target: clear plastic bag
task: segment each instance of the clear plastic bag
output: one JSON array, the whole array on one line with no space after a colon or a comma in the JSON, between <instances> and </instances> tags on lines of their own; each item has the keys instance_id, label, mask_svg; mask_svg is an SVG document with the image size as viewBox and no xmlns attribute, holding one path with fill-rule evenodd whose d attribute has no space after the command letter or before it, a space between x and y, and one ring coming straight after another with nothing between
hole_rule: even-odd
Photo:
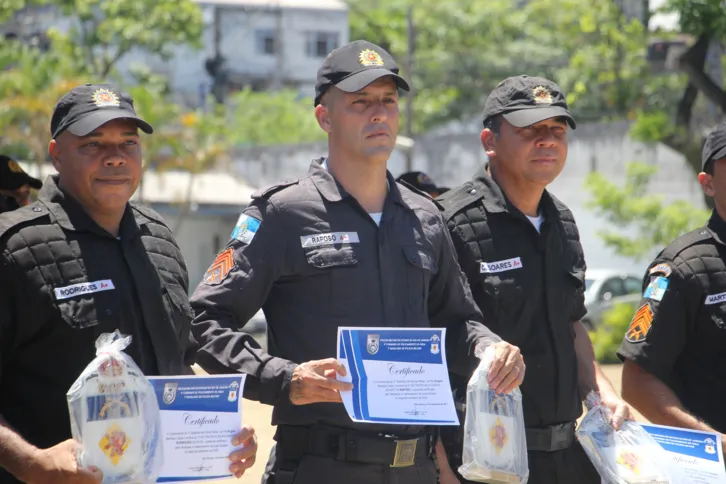
<instances>
[{"instance_id":1,"label":"clear plastic bag","mask_svg":"<svg viewBox=\"0 0 726 484\"><path fill-rule=\"evenodd\" d=\"M84 468L95 466L104 473L103 484L154 484L160 472L163 461L162 443L160 439L160 410L153 387L132 359L122 351L131 343L131 336L123 336L117 331L103 334L96 341L96 357L85 369L68 391L67 396L73 438L82 445L77 457L79 465Z\"/></svg>"},{"instance_id":2,"label":"clear plastic bag","mask_svg":"<svg viewBox=\"0 0 726 484\"><path fill-rule=\"evenodd\" d=\"M497 394L490 389L487 378L494 355L494 348L490 345L483 350L477 347L477 356L482 359L469 381L467 389L467 401L462 461L459 472L465 479L478 482L526 484L529 476L525 431L522 408L522 396L518 388L509 394Z\"/></svg>"},{"instance_id":3,"label":"clear plastic bag","mask_svg":"<svg viewBox=\"0 0 726 484\"><path fill-rule=\"evenodd\" d=\"M634 484L638 483L659 484L676 483L671 478L668 466L670 459L664 452L659 444L638 424L632 421L625 421L620 429L616 431L611 424L612 415L609 409L601 404L599 393L591 392L586 398L586 406L589 410L581 422L576 432L577 438L600 475L606 484Z\"/></svg>"}]
</instances>

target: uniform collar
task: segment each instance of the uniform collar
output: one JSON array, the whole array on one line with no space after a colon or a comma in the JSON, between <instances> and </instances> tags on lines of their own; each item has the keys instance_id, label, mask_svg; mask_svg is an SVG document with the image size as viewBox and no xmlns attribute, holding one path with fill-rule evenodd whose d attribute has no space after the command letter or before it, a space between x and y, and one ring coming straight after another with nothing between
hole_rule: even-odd
<instances>
[{"instance_id":1,"label":"uniform collar","mask_svg":"<svg viewBox=\"0 0 726 484\"><path fill-rule=\"evenodd\" d=\"M475 175L473 181L473 186L472 190L476 190L478 193L472 195L481 196L483 205L488 213L500 213L505 212L511 215L518 214L525 216L507 198L502 190L489 174L487 170L489 164L485 164ZM545 219L550 218L557 213L557 209L551 196L547 190L544 190L539 205L539 215L544 215Z\"/></svg>"},{"instance_id":2,"label":"uniform collar","mask_svg":"<svg viewBox=\"0 0 726 484\"><path fill-rule=\"evenodd\" d=\"M726 223L720 216L715 209L712 212L711 216L707 223L706 228L713 237L718 243L722 245L726 245Z\"/></svg>"},{"instance_id":3,"label":"uniform collar","mask_svg":"<svg viewBox=\"0 0 726 484\"><path fill-rule=\"evenodd\" d=\"M319 158L312 161L308 175L322 196L329 202L338 202L348 198L353 198L322 165L326 158ZM407 208L410 208L403 198L399 189L391 173L387 171L386 175L389 189L386 202L391 201Z\"/></svg>"},{"instance_id":4,"label":"uniform collar","mask_svg":"<svg viewBox=\"0 0 726 484\"><path fill-rule=\"evenodd\" d=\"M102 228L86 213L78 202L61 190L58 184L58 175L49 175L38 195L38 200L44 204L62 228L69 231L82 232L91 232L104 237L113 237L107 231ZM119 233L120 237L129 236L139 230L130 205L128 203L121 221Z\"/></svg>"}]
</instances>

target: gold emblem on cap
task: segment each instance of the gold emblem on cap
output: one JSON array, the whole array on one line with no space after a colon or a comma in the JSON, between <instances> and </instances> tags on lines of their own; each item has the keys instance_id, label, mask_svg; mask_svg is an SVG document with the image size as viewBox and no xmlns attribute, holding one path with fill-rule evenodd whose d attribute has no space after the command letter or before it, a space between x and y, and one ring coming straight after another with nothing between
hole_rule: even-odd
<instances>
[{"instance_id":1,"label":"gold emblem on cap","mask_svg":"<svg viewBox=\"0 0 726 484\"><path fill-rule=\"evenodd\" d=\"M14 160L9 160L7 164L7 165L11 172L18 173L23 173L22 169L17 162L13 161Z\"/></svg>"},{"instance_id":2,"label":"gold emblem on cap","mask_svg":"<svg viewBox=\"0 0 726 484\"><path fill-rule=\"evenodd\" d=\"M384 65L384 62L381 57L378 53L370 49L366 49L360 52L359 59L361 64L366 67L375 65L380 66Z\"/></svg>"},{"instance_id":3,"label":"gold emblem on cap","mask_svg":"<svg viewBox=\"0 0 726 484\"><path fill-rule=\"evenodd\" d=\"M97 107L118 107L120 103L119 99L115 93L107 89L102 88L95 91L93 95L93 100Z\"/></svg>"},{"instance_id":4,"label":"gold emblem on cap","mask_svg":"<svg viewBox=\"0 0 726 484\"><path fill-rule=\"evenodd\" d=\"M533 89L533 97L535 104L550 104L553 102L552 95L546 87L542 86L538 86Z\"/></svg>"}]
</instances>

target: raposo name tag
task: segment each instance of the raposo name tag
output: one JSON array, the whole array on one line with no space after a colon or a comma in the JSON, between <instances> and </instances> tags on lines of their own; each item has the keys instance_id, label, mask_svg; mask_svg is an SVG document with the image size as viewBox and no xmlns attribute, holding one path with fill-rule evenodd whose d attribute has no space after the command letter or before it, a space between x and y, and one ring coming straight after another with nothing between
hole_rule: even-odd
<instances>
[{"instance_id":1,"label":"raposo name tag","mask_svg":"<svg viewBox=\"0 0 726 484\"><path fill-rule=\"evenodd\" d=\"M319 234L304 236L300 236L302 247L312 247L325 245L349 243L359 243L359 238L357 232L338 232L334 233Z\"/></svg>"}]
</instances>

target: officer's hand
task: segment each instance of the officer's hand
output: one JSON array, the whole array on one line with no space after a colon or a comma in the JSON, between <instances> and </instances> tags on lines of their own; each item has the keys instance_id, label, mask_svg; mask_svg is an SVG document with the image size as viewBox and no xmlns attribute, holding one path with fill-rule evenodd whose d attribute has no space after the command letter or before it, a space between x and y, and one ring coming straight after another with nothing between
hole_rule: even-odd
<instances>
[{"instance_id":1,"label":"officer's hand","mask_svg":"<svg viewBox=\"0 0 726 484\"><path fill-rule=\"evenodd\" d=\"M488 383L495 393L509 393L522 383L525 373L525 365L522 356L518 347L505 342L499 342L492 345L495 350L494 358L488 374Z\"/></svg>"},{"instance_id":2,"label":"officer's hand","mask_svg":"<svg viewBox=\"0 0 726 484\"><path fill-rule=\"evenodd\" d=\"M323 360L316 360L304 363L295 368L293 372L290 389L290 399L293 404L299 405L328 402L342 402L339 391L350 391L354 386L350 383L338 381L329 370L333 370L341 375L346 376L346 369L336 358L330 358Z\"/></svg>"},{"instance_id":3,"label":"officer's hand","mask_svg":"<svg viewBox=\"0 0 726 484\"><path fill-rule=\"evenodd\" d=\"M631 408L626 402L614 395L610 396L602 396L601 392L601 400L603 405L609 409L612 414L611 423L614 429L619 430L626 419L627 420L633 420Z\"/></svg>"},{"instance_id":4,"label":"officer's hand","mask_svg":"<svg viewBox=\"0 0 726 484\"><path fill-rule=\"evenodd\" d=\"M101 472L98 468L82 469L77 465L76 454L78 443L73 440L68 440L48 449L40 450L33 460L25 482L29 484L101 484L103 477Z\"/></svg>"},{"instance_id":5,"label":"officer's hand","mask_svg":"<svg viewBox=\"0 0 726 484\"><path fill-rule=\"evenodd\" d=\"M254 465L258 448L257 443L257 438L254 429L249 425L244 425L241 430L232 440L233 446L243 446L243 448L232 452L228 457L232 463L229 468L236 478L241 478L245 471Z\"/></svg>"}]
</instances>

